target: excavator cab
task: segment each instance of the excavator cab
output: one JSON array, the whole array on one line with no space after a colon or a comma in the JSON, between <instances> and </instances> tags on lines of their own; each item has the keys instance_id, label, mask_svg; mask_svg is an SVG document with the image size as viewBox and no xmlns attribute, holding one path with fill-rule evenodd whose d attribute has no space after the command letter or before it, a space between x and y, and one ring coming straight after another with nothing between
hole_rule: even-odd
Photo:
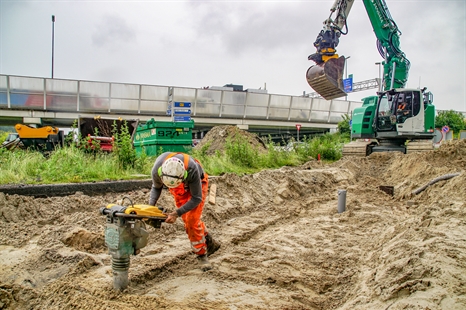
<instances>
[{"instance_id":1,"label":"excavator cab","mask_svg":"<svg viewBox=\"0 0 466 310\"><path fill-rule=\"evenodd\" d=\"M346 95L343 84L343 75L345 64L345 56L341 56L337 58L331 58L323 63L311 66L307 71L306 76L309 86L325 99L330 100L341 97Z\"/></svg>"}]
</instances>

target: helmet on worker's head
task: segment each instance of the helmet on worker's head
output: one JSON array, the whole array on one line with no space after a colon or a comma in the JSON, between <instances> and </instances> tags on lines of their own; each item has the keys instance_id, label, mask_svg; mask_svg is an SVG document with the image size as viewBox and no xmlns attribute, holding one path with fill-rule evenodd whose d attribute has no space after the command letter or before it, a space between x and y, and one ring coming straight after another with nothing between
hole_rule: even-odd
<instances>
[{"instance_id":1,"label":"helmet on worker's head","mask_svg":"<svg viewBox=\"0 0 466 310\"><path fill-rule=\"evenodd\" d=\"M167 187L172 188L179 186L186 177L187 173L185 169L183 161L175 157L171 157L166 159L162 165L159 170L159 175L162 181Z\"/></svg>"}]
</instances>

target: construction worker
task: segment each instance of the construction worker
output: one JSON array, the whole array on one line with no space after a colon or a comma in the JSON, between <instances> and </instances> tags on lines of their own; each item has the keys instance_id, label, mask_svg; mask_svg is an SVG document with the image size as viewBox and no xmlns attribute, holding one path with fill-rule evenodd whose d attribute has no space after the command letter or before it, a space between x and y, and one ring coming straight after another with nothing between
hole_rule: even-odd
<instances>
[{"instance_id":1,"label":"construction worker","mask_svg":"<svg viewBox=\"0 0 466 310\"><path fill-rule=\"evenodd\" d=\"M408 109L406 101L404 101L404 97L401 93L398 99L397 116L397 122L399 123L403 123L406 119L408 116L410 111Z\"/></svg>"},{"instance_id":2,"label":"construction worker","mask_svg":"<svg viewBox=\"0 0 466 310\"><path fill-rule=\"evenodd\" d=\"M155 206L161 194L164 185L167 187L174 198L177 209L167 215L165 222L171 224L175 223L178 217L182 218L193 251L197 256L201 269L204 271L210 270L212 267L207 257L212 254L220 248L220 244L213 239L201 218L204 205L208 192L208 176L203 169L199 161L184 153L179 153L165 152L156 159L152 171L152 180L153 182L150 194L149 204Z\"/></svg>"}]
</instances>

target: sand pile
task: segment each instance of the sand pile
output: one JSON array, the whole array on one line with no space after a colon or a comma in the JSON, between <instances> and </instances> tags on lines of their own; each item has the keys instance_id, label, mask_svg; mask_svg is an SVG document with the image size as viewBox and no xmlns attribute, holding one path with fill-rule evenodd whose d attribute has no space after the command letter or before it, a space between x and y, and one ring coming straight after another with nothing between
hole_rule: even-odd
<instances>
[{"instance_id":1,"label":"sand pile","mask_svg":"<svg viewBox=\"0 0 466 310\"><path fill-rule=\"evenodd\" d=\"M239 129L237 126L226 125L224 126L217 126L212 128L205 136L195 147L194 149L199 150L205 149L206 154L212 155L218 152L223 153L228 142L228 141L233 142L238 141L242 142L246 142L254 149L260 151L266 151L266 146L262 140L256 135L247 131Z\"/></svg>"}]
</instances>

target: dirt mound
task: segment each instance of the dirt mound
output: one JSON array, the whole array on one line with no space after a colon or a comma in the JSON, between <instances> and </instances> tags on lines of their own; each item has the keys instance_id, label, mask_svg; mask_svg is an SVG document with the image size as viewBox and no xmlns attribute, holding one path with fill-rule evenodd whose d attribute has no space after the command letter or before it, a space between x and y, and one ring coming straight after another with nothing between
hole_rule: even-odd
<instances>
[{"instance_id":1,"label":"dirt mound","mask_svg":"<svg viewBox=\"0 0 466 310\"><path fill-rule=\"evenodd\" d=\"M175 225L162 224L160 229L149 228L149 242L139 255L131 257L129 288L122 292L114 292L110 256L102 243L106 220L98 211L100 207L128 196L136 203L146 203L149 197L148 190L91 197L81 194L64 197L38 198L0 194L0 309L306 309L432 309L466 309L466 165L465 160L466 140L444 143L439 149L424 153L403 154L395 152L375 153L365 158L349 157L328 165L316 160L299 167L285 167L243 176L228 174L210 178L210 183L217 185L216 205L206 203L203 218L209 230L223 245L210 259L214 268L204 273L199 270L180 219ZM414 196L412 191L441 176L454 173L455 177L433 183ZM346 212L338 213L338 191L346 190ZM165 191L159 202L160 206L173 210L173 198ZM393 195L381 190L380 186L393 186ZM228 130L224 128L212 142L225 136Z\"/></svg>"},{"instance_id":2,"label":"dirt mound","mask_svg":"<svg viewBox=\"0 0 466 310\"><path fill-rule=\"evenodd\" d=\"M256 135L240 129L236 126L225 125L223 126L217 126L212 128L205 136L193 149L200 150L206 148L206 154L212 155L217 152L224 153L227 142L230 140L233 142L237 140L242 141L240 142L246 141L252 148L261 152L267 150L266 146L262 140Z\"/></svg>"}]
</instances>

